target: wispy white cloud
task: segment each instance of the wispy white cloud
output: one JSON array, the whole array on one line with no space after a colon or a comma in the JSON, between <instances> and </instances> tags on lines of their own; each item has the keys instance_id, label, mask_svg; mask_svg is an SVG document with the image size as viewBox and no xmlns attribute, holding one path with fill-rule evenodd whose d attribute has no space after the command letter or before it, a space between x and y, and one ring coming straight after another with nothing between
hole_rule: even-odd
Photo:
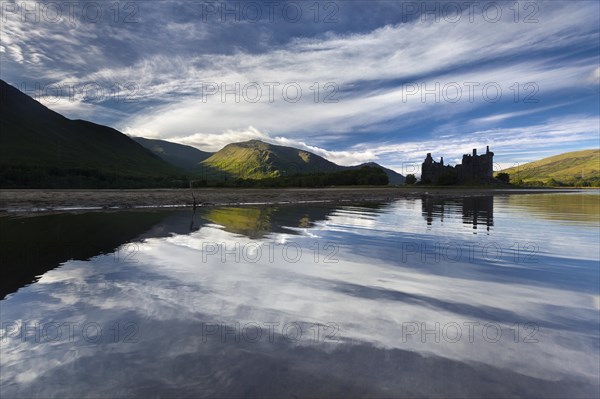
<instances>
[{"instance_id":1,"label":"wispy white cloud","mask_svg":"<svg viewBox=\"0 0 600 399\"><path fill-rule=\"evenodd\" d=\"M542 112L547 110L554 109L562 107L567 104L563 103L545 107L538 107L530 110L511 112L490 115L485 117L476 118L471 121L476 124L482 124L500 122L505 120L522 116L534 114Z\"/></svg>"},{"instance_id":2,"label":"wispy white cloud","mask_svg":"<svg viewBox=\"0 0 600 399\"><path fill-rule=\"evenodd\" d=\"M457 24L444 23L430 24L419 23L391 25L363 34L333 35L320 39L296 39L287 46L258 55L242 53L214 56L208 61L192 58L145 60L135 66L100 71L95 77L125 80L138 76L147 77L139 94L143 98L169 98L170 93L178 93L176 98L146 114L142 112L120 123L123 128L151 130L157 135L168 138L221 133L231 130L242 131L249 126L293 139L300 137L306 140L323 139L324 132L337 134L356 131L407 115L406 125L434 117L447 118L489 105L481 95L481 86L493 81L501 87L505 98L514 95L509 89L517 80L521 85L533 81L544 95L590 84L588 78L596 68L597 58L569 61L554 59L531 60L474 67L469 71L443 72L454 66L472 64L511 54L521 54L555 46L558 39L562 46L598 36L588 31L593 18L584 10L574 10L580 17L577 24L561 15L562 6L544 11L545 23L531 25L510 23L492 25L493 35L478 34L484 27L490 29L490 25L480 18L471 23ZM261 101L252 104L243 98L237 103L231 94L224 99L218 94L199 99L208 82L225 83L228 88L253 82L298 83L304 90L301 102L287 103L279 93L271 103L264 86ZM444 88L456 81L462 88L464 94L459 102L435 101L429 94L423 101L421 85L416 92L406 85L386 85L381 88L364 89L361 83L413 78L429 89L440 83L439 98ZM341 90L338 103L315 103L310 88L315 82L335 82ZM480 84L474 101L467 100L466 82L476 82ZM496 121L529 114L524 111L496 116ZM349 93L348 88L359 89Z\"/></svg>"}]
</instances>

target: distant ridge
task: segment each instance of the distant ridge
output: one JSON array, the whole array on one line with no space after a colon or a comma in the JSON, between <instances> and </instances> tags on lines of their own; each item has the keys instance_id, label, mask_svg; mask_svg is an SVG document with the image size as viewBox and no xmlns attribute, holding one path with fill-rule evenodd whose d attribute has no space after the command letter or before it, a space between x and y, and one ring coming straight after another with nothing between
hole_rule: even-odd
<instances>
[{"instance_id":1,"label":"distant ridge","mask_svg":"<svg viewBox=\"0 0 600 399\"><path fill-rule=\"evenodd\" d=\"M134 140L164 160L178 167L185 169L190 169L195 167L201 162L210 157L213 153L202 151L194 147L157 139L149 139L141 137L130 137Z\"/></svg>"},{"instance_id":2,"label":"distant ridge","mask_svg":"<svg viewBox=\"0 0 600 399\"><path fill-rule=\"evenodd\" d=\"M357 166L349 167L352 168L359 168L365 166L376 167L381 168L385 172L388 177L389 181L389 185L400 185L405 183L405 176L396 172L392 169L386 168L374 162L367 162L369 163L364 163Z\"/></svg>"}]
</instances>

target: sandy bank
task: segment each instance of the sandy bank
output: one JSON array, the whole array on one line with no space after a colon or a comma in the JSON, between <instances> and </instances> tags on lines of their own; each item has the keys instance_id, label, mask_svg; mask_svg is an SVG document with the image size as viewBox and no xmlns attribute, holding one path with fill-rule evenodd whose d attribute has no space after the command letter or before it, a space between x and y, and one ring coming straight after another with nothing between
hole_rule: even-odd
<instances>
[{"instance_id":1,"label":"sandy bank","mask_svg":"<svg viewBox=\"0 0 600 399\"><path fill-rule=\"evenodd\" d=\"M329 202L333 203L354 202L384 202L402 198L426 195L435 196L461 196L515 194L576 191L577 190L538 190L467 188L396 187L336 187L312 189L304 188L272 189L233 189L219 188L195 189L194 193L201 206L296 203L311 202ZM0 212L23 212L86 209L114 209L144 207L192 207L192 196L189 189L153 189L131 190L51 190L35 189L33 190L0 190Z\"/></svg>"}]
</instances>

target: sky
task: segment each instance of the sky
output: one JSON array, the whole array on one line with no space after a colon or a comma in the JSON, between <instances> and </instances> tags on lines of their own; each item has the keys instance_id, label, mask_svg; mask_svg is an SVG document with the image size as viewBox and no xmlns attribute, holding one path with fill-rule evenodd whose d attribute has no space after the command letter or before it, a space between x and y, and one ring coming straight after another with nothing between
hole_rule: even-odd
<instances>
[{"instance_id":1,"label":"sky","mask_svg":"<svg viewBox=\"0 0 600 399\"><path fill-rule=\"evenodd\" d=\"M228 143L254 139L306 149L344 166L373 161L405 174L414 173L427 152L452 164L474 148L484 151L487 144L493 152L496 170L564 152L600 147L600 2L595 1L457 1L272 1L264 2L128 1L92 2L79 0L48 2L24 1L1 1L0 77L64 116L108 125L130 135L164 139L215 152Z\"/></svg>"}]
</instances>

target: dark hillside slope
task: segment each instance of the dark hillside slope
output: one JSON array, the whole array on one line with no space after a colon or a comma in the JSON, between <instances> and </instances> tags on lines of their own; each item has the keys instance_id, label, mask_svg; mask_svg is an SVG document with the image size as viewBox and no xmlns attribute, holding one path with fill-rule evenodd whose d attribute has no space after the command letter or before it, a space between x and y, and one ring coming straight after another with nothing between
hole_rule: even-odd
<instances>
[{"instance_id":1,"label":"dark hillside slope","mask_svg":"<svg viewBox=\"0 0 600 399\"><path fill-rule=\"evenodd\" d=\"M149 180L158 181L180 173L178 169L172 166L122 133L112 128L81 120L71 120L49 109L4 81L0 81L0 165L2 169L0 176L0 187L103 187L154 184Z\"/></svg>"}]
</instances>

